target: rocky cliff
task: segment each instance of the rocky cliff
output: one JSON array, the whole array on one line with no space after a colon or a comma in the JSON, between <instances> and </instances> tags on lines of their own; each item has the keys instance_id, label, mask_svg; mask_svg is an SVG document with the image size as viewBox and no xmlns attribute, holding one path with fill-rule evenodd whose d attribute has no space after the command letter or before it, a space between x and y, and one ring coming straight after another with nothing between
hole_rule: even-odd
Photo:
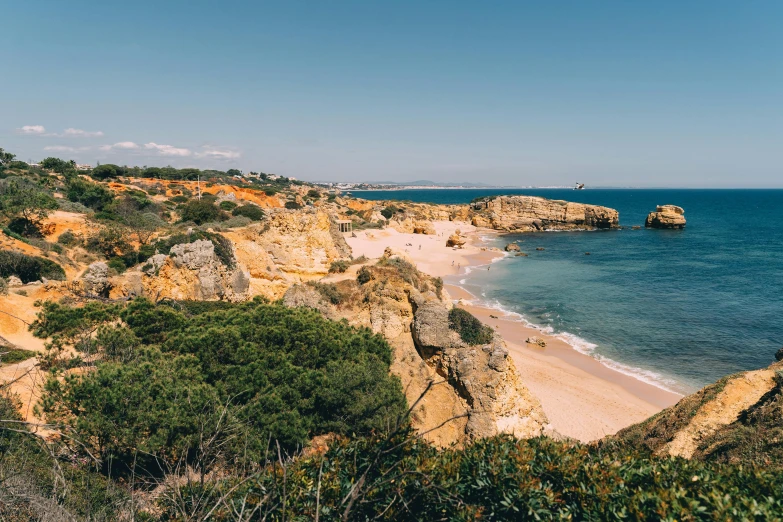
<instances>
[{"instance_id":1,"label":"rocky cliff","mask_svg":"<svg viewBox=\"0 0 783 522\"><path fill-rule=\"evenodd\" d=\"M448 315L451 304L448 296L435 280L419 272L402 258L388 251L378 264L361 268L358 280L344 279L332 284L329 294L339 304L333 304L318 293L326 291L321 286L297 285L286 293L283 301L290 306L311 306L333 319L343 318L355 325L368 327L384 336L393 348L392 372L399 376L409 402L416 405L412 412L412 424L430 440L440 445L465 442L502 433L510 433L520 437L537 436L543 432L547 421L539 402L522 383L501 339L495 336L489 344L474 346L467 345L449 326Z\"/></svg>"},{"instance_id":2,"label":"rocky cliff","mask_svg":"<svg viewBox=\"0 0 783 522\"><path fill-rule=\"evenodd\" d=\"M643 422L620 431L611 440L635 446L643 446L658 454L736 463L750 463L779 467L783 466L783 372L783 360L763 369L743 372L725 377L716 383L682 399L678 404L665 410Z\"/></svg>"},{"instance_id":3,"label":"rocky cliff","mask_svg":"<svg viewBox=\"0 0 783 522\"><path fill-rule=\"evenodd\" d=\"M655 212L651 212L646 218L645 227L649 228L664 229L680 229L684 228L686 224L686 220L684 216L684 210L680 207L672 205L659 205Z\"/></svg>"},{"instance_id":4,"label":"rocky cliff","mask_svg":"<svg viewBox=\"0 0 783 522\"><path fill-rule=\"evenodd\" d=\"M600 206L556 200L549 200L544 198L531 196L498 196L475 202L471 205L472 225L508 232L524 232L550 230L580 230L617 228L619 224L619 215L616 210Z\"/></svg>"},{"instance_id":5,"label":"rocky cliff","mask_svg":"<svg viewBox=\"0 0 783 522\"><path fill-rule=\"evenodd\" d=\"M272 210L264 223L225 232L227 255L217 256L214 244L208 240L199 240L172 246L169 255L157 254L135 269L118 276L108 279L104 263L89 269L82 278L90 289L100 289L102 295L109 291L113 298L141 295L153 298L241 301L257 295L273 299L281 298L290 286L296 283L320 278L327 274L332 261L350 256L350 249L326 212L314 209L300 211Z\"/></svg>"}]
</instances>

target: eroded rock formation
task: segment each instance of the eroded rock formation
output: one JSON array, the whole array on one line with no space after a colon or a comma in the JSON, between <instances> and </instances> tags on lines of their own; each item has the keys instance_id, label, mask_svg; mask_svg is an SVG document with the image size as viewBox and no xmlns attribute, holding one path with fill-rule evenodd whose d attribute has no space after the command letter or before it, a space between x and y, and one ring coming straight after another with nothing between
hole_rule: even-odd
<instances>
[{"instance_id":1,"label":"eroded rock formation","mask_svg":"<svg viewBox=\"0 0 783 522\"><path fill-rule=\"evenodd\" d=\"M686 223L684 216L684 210L680 207L673 205L659 205L655 212L649 213L646 219L645 227L659 229L681 229L685 227Z\"/></svg>"},{"instance_id":2,"label":"eroded rock formation","mask_svg":"<svg viewBox=\"0 0 783 522\"><path fill-rule=\"evenodd\" d=\"M525 232L551 230L580 230L617 228L619 224L619 215L617 211L606 207L548 199L531 196L499 196L475 202L471 205L473 225L508 232Z\"/></svg>"},{"instance_id":3,"label":"eroded rock formation","mask_svg":"<svg viewBox=\"0 0 783 522\"><path fill-rule=\"evenodd\" d=\"M412 413L412 422L415 428L436 444L445 445L464 442L501 433L510 433L522 438L542 434L547 421L539 402L522 383L501 339L496 336L486 345L468 346L449 328L448 315L451 304L448 296L433 279L419 272L401 258L388 250L380 264L366 267L369 278L361 285L355 280L342 280L334 284L342 297L341 304L334 306L328 303L311 287L296 285L285 294L284 301L289 306L311 306L331 318L344 318L356 326L366 326L385 337L393 348L392 372L400 378L409 403L417 404Z\"/></svg>"},{"instance_id":4,"label":"eroded rock formation","mask_svg":"<svg viewBox=\"0 0 783 522\"><path fill-rule=\"evenodd\" d=\"M273 209L264 223L221 233L231 242L231 263L216 255L214 244L208 240L199 240L172 246L169 255L157 254L135 269L112 279L112 296L144 295L154 299L160 298L241 301L256 295L278 300L294 283L318 279L326 275L333 260L350 257L350 249L328 213L318 210L293 211Z\"/></svg>"}]
</instances>

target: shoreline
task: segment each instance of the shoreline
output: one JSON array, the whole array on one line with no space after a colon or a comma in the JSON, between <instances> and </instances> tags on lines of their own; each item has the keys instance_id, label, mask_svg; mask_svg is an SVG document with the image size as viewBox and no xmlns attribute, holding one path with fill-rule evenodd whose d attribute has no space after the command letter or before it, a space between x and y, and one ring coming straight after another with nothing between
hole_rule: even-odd
<instances>
[{"instance_id":1,"label":"shoreline","mask_svg":"<svg viewBox=\"0 0 783 522\"><path fill-rule=\"evenodd\" d=\"M347 238L355 256L380 257L387 246L409 259L423 272L435 277L444 277L444 285L455 304L467 310L502 336L523 382L540 401L553 429L563 435L586 442L612 434L625 427L644 420L681 399L682 395L664 389L610 367L595 358L581 352L567 342L532 325L524 323L509 313L475 303L476 297L460 285L459 281L470 273L466 269L489 264L506 256L503 252L489 249L480 244L482 236L499 234L494 231L477 228L469 224L452 222L435 222L436 235L407 234L388 229L358 232L356 238ZM445 246L445 240L457 228L469 239L462 249L453 249ZM543 339L547 343L544 348L525 343L526 338L533 336Z\"/></svg>"}]
</instances>

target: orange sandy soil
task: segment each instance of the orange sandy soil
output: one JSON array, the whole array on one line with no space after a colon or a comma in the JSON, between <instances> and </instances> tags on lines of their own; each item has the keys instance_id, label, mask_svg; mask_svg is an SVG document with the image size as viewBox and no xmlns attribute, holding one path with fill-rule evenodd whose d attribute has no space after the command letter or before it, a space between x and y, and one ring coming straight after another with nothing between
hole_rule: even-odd
<instances>
[{"instance_id":1,"label":"orange sandy soil","mask_svg":"<svg viewBox=\"0 0 783 522\"><path fill-rule=\"evenodd\" d=\"M115 192L119 192L147 187L160 189L165 189L165 196L170 198L180 194L183 187L194 194L198 192L200 184L201 193L217 194L221 191L225 194L234 194L237 200L251 202L266 208L282 208L283 204L277 196L268 196L261 190L256 188L231 185L219 184L209 186L207 182L145 179L141 178L133 181L139 186L128 183L109 183L109 187Z\"/></svg>"}]
</instances>

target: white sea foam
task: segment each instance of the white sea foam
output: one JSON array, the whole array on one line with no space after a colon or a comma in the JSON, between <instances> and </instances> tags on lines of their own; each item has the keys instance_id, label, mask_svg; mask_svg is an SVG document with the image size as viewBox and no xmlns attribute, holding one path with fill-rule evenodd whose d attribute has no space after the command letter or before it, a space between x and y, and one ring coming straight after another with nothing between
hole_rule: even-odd
<instances>
[{"instance_id":1,"label":"white sea foam","mask_svg":"<svg viewBox=\"0 0 783 522\"><path fill-rule=\"evenodd\" d=\"M466 284L466 279L462 279L459 283L462 289L474 297L465 301L472 305L496 311L502 314L503 318L520 323L526 327L539 330L544 334L551 335L563 341L578 352L596 359L600 363L611 369L666 391L678 393L678 382L654 371L628 365L609 358L596 352L598 345L569 332L555 333L554 327L540 325L532 322L522 314L509 309L501 304L497 299L487 299L485 290L481 292L482 299L467 291L462 285Z\"/></svg>"}]
</instances>

